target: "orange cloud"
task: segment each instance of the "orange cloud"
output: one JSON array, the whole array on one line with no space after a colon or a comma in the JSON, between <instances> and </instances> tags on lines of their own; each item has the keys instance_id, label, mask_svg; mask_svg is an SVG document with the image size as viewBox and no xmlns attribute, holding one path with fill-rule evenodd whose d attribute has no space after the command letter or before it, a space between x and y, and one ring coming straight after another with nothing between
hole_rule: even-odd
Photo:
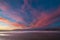
<instances>
[{"instance_id":1,"label":"orange cloud","mask_svg":"<svg viewBox=\"0 0 60 40\"><path fill-rule=\"evenodd\" d=\"M0 30L9 30L20 29L24 29L24 25L19 25L21 24L11 22L8 20L4 18L0 18L0 24L2 22L8 25L4 26L5 25L0 25Z\"/></svg>"}]
</instances>

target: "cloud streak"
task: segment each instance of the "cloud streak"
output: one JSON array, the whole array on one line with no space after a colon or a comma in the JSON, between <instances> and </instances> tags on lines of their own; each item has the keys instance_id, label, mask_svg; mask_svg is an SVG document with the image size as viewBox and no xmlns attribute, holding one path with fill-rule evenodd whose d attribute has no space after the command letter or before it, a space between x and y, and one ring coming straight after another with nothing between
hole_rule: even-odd
<instances>
[{"instance_id":1,"label":"cloud streak","mask_svg":"<svg viewBox=\"0 0 60 40\"><path fill-rule=\"evenodd\" d=\"M16 7L16 10L11 7L13 6L8 3L4 1L2 2L0 2L0 7L2 14L9 18L12 18L10 19L5 18L5 19L10 21L9 23L8 21L8 24L11 22L11 25L13 25L17 27L20 27L24 29L37 28L41 28L42 26L42 28L49 25L50 24L54 23L56 21L60 19L55 19L59 17L60 17L59 14L60 16L60 6L56 7L58 8L54 10L51 9L55 9L53 8L50 9L53 10L49 12L48 10L48 12L44 10L40 9L39 10L34 8L29 4L29 0L23 0L24 4L23 2L23 5L21 5L21 8L17 9ZM12 19L16 21L14 21L10 20ZM7 21L5 22L6 24L7 22ZM32 3L31 0L30 2ZM2 17L1 15L0 17ZM37 0L35 0L35 1L36 1ZM39 7L38 6L38 8L39 8ZM41 12L41 10L42 10L42 11ZM1 13L0 12L0 14L1 14Z\"/></svg>"}]
</instances>

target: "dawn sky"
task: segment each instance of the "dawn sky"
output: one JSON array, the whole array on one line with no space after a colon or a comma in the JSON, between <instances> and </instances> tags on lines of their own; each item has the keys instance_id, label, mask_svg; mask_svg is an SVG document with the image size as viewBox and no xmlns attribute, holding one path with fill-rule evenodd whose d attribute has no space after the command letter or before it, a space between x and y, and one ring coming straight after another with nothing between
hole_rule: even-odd
<instances>
[{"instance_id":1,"label":"dawn sky","mask_svg":"<svg viewBox=\"0 0 60 40\"><path fill-rule=\"evenodd\" d=\"M23 29L26 28L43 28L41 29L46 28L53 28L60 27L60 0L0 0L0 17L4 19L10 21L8 22L4 22L9 24L6 25L10 24L8 25L12 25L17 27L19 26L23 28ZM0 21L0 24L2 24L3 20L1 23ZM0 20L1 20L1 19L0 18ZM14 24L12 24L12 23L13 23ZM3 25L4 25L4 24L3 23Z\"/></svg>"}]
</instances>

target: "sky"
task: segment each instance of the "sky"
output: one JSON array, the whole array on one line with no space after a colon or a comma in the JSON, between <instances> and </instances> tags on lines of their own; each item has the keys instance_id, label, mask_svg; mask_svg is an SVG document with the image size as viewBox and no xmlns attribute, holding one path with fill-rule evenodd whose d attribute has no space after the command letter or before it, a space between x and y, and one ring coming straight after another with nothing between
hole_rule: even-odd
<instances>
[{"instance_id":1,"label":"sky","mask_svg":"<svg viewBox=\"0 0 60 40\"><path fill-rule=\"evenodd\" d=\"M0 0L0 20L2 20L3 19L3 21L0 21L0 24L2 24L3 22L8 24L7 25L9 24L10 25L18 27L19 30L19 26L21 30L21 28L25 29L28 28L26 29L37 28L45 29L48 28L60 28L60 0ZM8 23L7 21L8 19ZM9 25L8 27L10 27ZM5 24L5 25L6 25L7 24ZM2 26L1 25L1 27L2 27ZM11 28L12 28L12 27L11 26ZM1 19L1 18L2 18L2 19ZM3 24L3 25L4 25L4 24Z\"/></svg>"}]
</instances>

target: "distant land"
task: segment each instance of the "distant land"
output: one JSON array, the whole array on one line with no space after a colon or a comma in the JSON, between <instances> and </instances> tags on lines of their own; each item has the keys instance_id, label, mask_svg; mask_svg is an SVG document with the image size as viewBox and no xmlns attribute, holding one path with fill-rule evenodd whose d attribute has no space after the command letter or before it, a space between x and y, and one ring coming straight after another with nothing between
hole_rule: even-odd
<instances>
[{"instance_id":1,"label":"distant land","mask_svg":"<svg viewBox=\"0 0 60 40\"><path fill-rule=\"evenodd\" d=\"M20 29L8 30L0 30L1 31L60 31L60 28L52 28L42 29L36 28L34 29Z\"/></svg>"}]
</instances>

